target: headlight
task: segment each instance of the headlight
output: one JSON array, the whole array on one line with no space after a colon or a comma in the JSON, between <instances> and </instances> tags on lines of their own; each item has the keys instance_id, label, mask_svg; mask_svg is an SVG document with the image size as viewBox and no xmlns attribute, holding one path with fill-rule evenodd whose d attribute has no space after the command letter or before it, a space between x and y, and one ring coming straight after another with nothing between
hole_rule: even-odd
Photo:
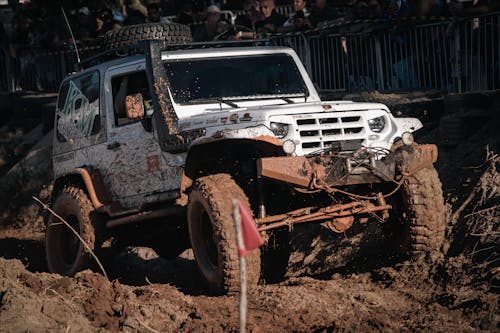
<instances>
[{"instance_id":1,"label":"headlight","mask_svg":"<svg viewBox=\"0 0 500 333\"><path fill-rule=\"evenodd\" d=\"M273 122L270 123L270 128L273 133L279 138L284 138L288 133L288 124L279 123Z\"/></svg>"},{"instance_id":2,"label":"headlight","mask_svg":"<svg viewBox=\"0 0 500 333\"><path fill-rule=\"evenodd\" d=\"M293 141L288 139L283 142L283 148L284 152L288 155L290 155L294 154L296 149L296 145Z\"/></svg>"},{"instance_id":3,"label":"headlight","mask_svg":"<svg viewBox=\"0 0 500 333\"><path fill-rule=\"evenodd\" d=\"M379 133L384 129L385 125L385 119L384 115L379 117L368 120L369 128L374 132Z\"/></svg>"},{"instance_id":4,"label":"headlight","mask_svg":"<svg viewBox=\"0 0 500 333\"><path fill-rule=\"evenodd\" d=\"M414 138L412 133L408 132L404 132L401 137L402 141L405 145L410 146L414 143Z\"/></svg>"}]
</instances>

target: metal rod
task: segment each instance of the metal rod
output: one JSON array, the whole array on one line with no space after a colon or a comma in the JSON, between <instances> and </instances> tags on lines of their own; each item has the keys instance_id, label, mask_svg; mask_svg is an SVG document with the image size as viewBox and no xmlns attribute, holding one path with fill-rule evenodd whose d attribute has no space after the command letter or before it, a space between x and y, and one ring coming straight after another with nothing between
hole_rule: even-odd
<instances>
[{"instance_id":1,"label":"metal rod","mask_svg":"<svg viewBox=\"0 0 500 333\"><path fill-rule=\"evenodd\" d=\"M345 212L335 213L336 212L329 213L325 213L320 216L311 217L311 215L305 217L301 219L290 219L266 225L259 228L259 231L265 231L273 229L284 226L289 226L295 224L310 222L314 222L342 217L350 216L358 214L363 214L375 212L380 211L385 211L391 209L392 207L390 204L385 206L378 206L363 208L358 210Z\"/></svg>"},{"instance_id":2,"label":"metal rod","mask_svg":"<svg viewBox=\"0 0 500 333\"><path fill-rule=\"evenodd\" d=\"M460 33L458 25L456 25L455 28L455 34L454 32L455 40L455 74L457 78L457 88L456 92L461 93L462 91L461 74L460 43Z\"/></svg>"},{"instance_id":3,"label":"metal rod","mask_svg":"<svg viewBox=\"0 0 500 333\"><path fill-rule=\"evenodd\" d=\"M246 263L246 259L244 255L239 255L240 279L240 292L239 315L239 333L246 333L247 304L247 278ZM238 202L235 198L232 200L234 224L235 224L238 251L245 249L241 223L241 218L239 210Z\"/></svg>"},{"instance_id":4,"label":"metal rod","mask_svg":"<svg viewBox=\"0 0 500 333\"><path fill-rule=\"evenodd\" d=\"M123 217L111 220L106 223L106 228L113 228L122 225L134 223L136 222L149 220L162 217L173 216L181 216L185 215L185 207L171 207L169 208L165 208L153 211L149 211L143 212L133 215Z\"/></svg>"},{"instance_id":5,"label":"metal rod","mask_svg":"<svg viewBox=\"0 0 500 333\"><path fill-rule=\"evenodd\" d=\"M340 204L326 207L321 209L316 212L311 214L312 209L313 211L317 207L307 207L299 209L283 214L276 215L267 217L262 219L257 219L256 222L258 224L265 224L282 220L288 218L292 217L295 215L302 215L307 214L308 217L319 216L325 213L330 213L353 208L362 205L364 202L354 201L347 204ZM299 219L304 216L300 216Z\"/></svg>"},{"instance_id":6,"label":"metal rod","mask_svg":"<svg viewBox=\"0 0 500 333\"><path fill-rule=\"evenodd\" d=\"M74 45L78 63L79 65L81 61L79 54L77 44L70 24L68 20L67 16L63 7L61 5L61 9L66 23L72 39Z\"/></svg>"}]
</instances>

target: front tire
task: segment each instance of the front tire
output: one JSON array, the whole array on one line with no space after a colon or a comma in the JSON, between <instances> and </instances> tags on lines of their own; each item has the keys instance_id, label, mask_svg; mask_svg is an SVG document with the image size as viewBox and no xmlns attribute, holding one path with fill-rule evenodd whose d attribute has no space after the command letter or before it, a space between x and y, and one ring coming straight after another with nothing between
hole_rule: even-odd
<instances>
[{"instance_id":1,"label":"front tire","mask_svg":"<svg viewBox=\"0 0 500 333\"><path fill-rule=\"evenodd\" d=\"M198 179L189 195L188 212L188 222L189 232L192 248L202 277L212 294L234 293L239 291L240 286L239 273L239 262L235 228L232 213L232 199L237 199L248 205L248 199L242 190L228 174L218 174L202 177ZM257 285L260 275L260 252L257 248L247 255L247 282L250 287Z\"/></svg>"},{"instance_id":2,"label":"front tire","mask_svg":"<svg viewBox=\"0 0 500 333\"><path fill-rule=\"evenodd\" d=\"M408 253L414 260L426 259L432 262L443 258L443 248L445 239L446 219L442 188L437 171L432 166L420 170L407 178L399 192L399 198L392 204L397 206L394 211L399 212L398 221L392 221L397 225L390 227L393 231L390 237L394 237L393 241L396 245L398 253Z\"/></svg>"},{"instance_id":3,"label":"front tire","mask_svg":"<svg viewBox=\"0 0 500 333\"><path fill-rule=\"evenodd\" d=\"M48 267L50 272L68 276L72 276L79 271L85 268L88 262L89 256L89 250L85 247L74 233L58 218L52 214L48 218L46 233L45 246ZM72 186L65 186L58 195L52 207L53 211L73 227L93 252L95 241L94 222L96 221L94 207L85 192L80 188Z\"/></svg>"}]
</instances>

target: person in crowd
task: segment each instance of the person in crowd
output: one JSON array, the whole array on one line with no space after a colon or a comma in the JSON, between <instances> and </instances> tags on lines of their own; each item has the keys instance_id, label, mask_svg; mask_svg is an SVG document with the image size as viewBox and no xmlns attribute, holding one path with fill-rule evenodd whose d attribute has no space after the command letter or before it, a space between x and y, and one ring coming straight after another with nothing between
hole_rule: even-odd
<instances>
[{"instance_id":1,"label":"person in crowd","mask_svg":"<svg viewBox=\"0 0 500 333\"><path fill-rule=\"evenodd\" d=\"M147 22L154 23L159 23L161 19L159 6L155 3L152 3L147 6L147 11L148 15L147 18Z\"/></svg>"},{"instance_id":2,"label":"person in crowd","mask_svg":"<svg viewBox=\"0 0 500 333\"><path fill-rule=\"evenodd\" d=\"M7 44L7 36L4 26L4 24L1 16L0 19L0 46L3 47Z\"/></svg>"},{"instance_id":3,"label":"person in crowd","mask_svg":"<svg viewBox=\"0 0 500 333\"><path fill-rule=\"evenodd\" d=\"M119 20L114 19L113 22L112 29L110 30L115 31L116 31L122 28L123 26L123 22Z\"/></svg>"},{"instance_id":4,"label":"person in crowd","mask_svg":"<svg viewBox=\"0 0 500 333\"><path fill-rule=\"evenodd\" d=\"M159 5L159 6L161 10L161 14L160 12L161 17L172 16L178 15L177 14L177 7L175 1L176 0L160 0Z\"/></svg>"},{"instance_id":5,"label":"person in crowd","mask_svg":"<svg viewBox=\"0 0 500 333\"><path fill-rule=\"evenodd\" d=\"M385 18L396 19L403 17L407 17L409 15L410 11L410 5L408 1L406 0L388 0L390 1L386 1L386 6L384 16ZM421 0L424 1L428 1L426 0Z\"/></svg>"},{"instance_id":6,"label":"person in crowd","mask_svg":"<svg viewBox=\"0 0 500 333\"><path fill-rule=\"evenodd\" d=\"M178 13L177 21L178 23L183 24L189 25L194 23L194 18L193 3L190 1L185 1L181 6L181 10L179 14Z\"/></svg>"},{"instance_id":7,"label":"person in crowd","mask_svg":"<svg viewBox=\"0 0 500 333\"><path fill-rule=\"evenodd\" d=\"M223 10L240 10L244 5L244 1L240 0L226 0L223 8L225 9Z\"/></svg>"},{"instance_id":8,"label":"person in crowd","mask_svg":"<svg viewBox=\"0 0 500 333\"><path fill-rule=\"evenodd\" d=\"M262 15L259 9L255 0L246 0L244 4L243 3L244 14L238 15L236 18L235 23L237 27L244 27L249 30L254 31L256 22L262 19Z\"/></svg>"},{"instance_id":9,"label":"person in crowd","mask_svg":"<svg viewBox=\"0 0 500 333\"><path fill-rule=\"evenodd\" d=\"M105 35L108 31L113 29L113 14L111 10L111 9L106 7L101 10L96 20L97 22L97 36L101 36Z\"/></svg>"},{"instance_id":10,"label":"person in crowd","mask_svg":"<svg viewBox=\"0 0 500 333\"><path fill-rule=\"evenodd\" d=\"M281 28L287 19L285 17L276 12L276 6L274 0L261 0L260 3L260 8L262 15L262 19L256 22L255 25L257 32L261 33L270 32L272 33L280 30L280 26Z\"/></svg>"},{"instance_id":11,"label":"person in crowd","mask_svg":"<svg viewBox=\"0 0 500 333\"><path fill-rule=\"evenodd\" d=\"M464 16L479 15L500 10L500 0L448 0L447 5L450 13L454 16ZM441 5L442 1L438 0L434 0L437 5ZM435 7L432 8L435 9Z\"/></svg>"},{"instance_id":12,"label":"person in crowd","mask_svg":"<svg viewBox=\"0 0 500 333\"><path fill-rule=\"evenodd\" d=\"M329 6L328 2L325 0L315 0L310 14L309 19L313 27L319 26L317 25L322 22L334 20L337 16L336 10Z\"/></svg>"},{"instance_id":13,"label":"person in crowd","mask_svg":"<svg viewBox=\"0 0 500 333\"><path fill-rule=\"evenodd\" d=\"M126 0L126 16L127 16L124 22L124 25L133 25L145 23L147 15L147 8L139 1L141 0Z\"/></svg>"},{"instance_id":14,"label":"person in crowd","mask_svg":"<svg viewBox=\"0 0 500 333\"><path fill-rule=\"evenodd\" d=\"M212 5L206 9L207 15L206 22L195 30L193 38L196 42L211 41L219 34L225 31L225 27L227 24L221 20L219 7Z\"/></svg>"},{"instance_id":15,"label":"person in crowd","mask_svg":"<svg viewBox=\"0 0 500 333\"><path fill-rule=\"evenodd\" d=\"M95 38L96 37L96 33L98 29L97 22L96 18L91 13L88 7L84 6L78 10L77 23L77 27L75 31L75 38L79 41L86 42Z\"/></svg>"},{"instance_id":16,"label":"person in crowd","mask_svg":"<svg viewBox=\"0 0 500 333\"><path fill-rule=\"evenodd\" d=\"M304 30L312 27L309 17L310 14L307 8L307 0L294 0L293 4L295 12L284 22L283 26L286 28L291 28L295 30Z\"/></svg>"}]
</instances>

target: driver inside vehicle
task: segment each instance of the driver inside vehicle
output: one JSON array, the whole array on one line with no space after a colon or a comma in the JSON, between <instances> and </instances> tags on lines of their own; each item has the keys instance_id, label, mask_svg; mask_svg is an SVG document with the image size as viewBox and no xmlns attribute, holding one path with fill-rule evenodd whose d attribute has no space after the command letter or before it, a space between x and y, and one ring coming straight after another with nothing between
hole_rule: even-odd
<instances>
[{"instance_id":1,"label":"driver inside vehicle","mask_svg":"<svg viewBox=\"0 0 500 333\"><path fill-rule=\"evenodd\" d=\"M115 126L122 126L138 120L136 119L131 119L127 117L126 100L127 96L141 94L144 111L144 118L150 118L153 112L152 100L146 73L142 71L123 76L116 77L112 79L112 84L114 99Z\"/></svg>"}]
</instances>

